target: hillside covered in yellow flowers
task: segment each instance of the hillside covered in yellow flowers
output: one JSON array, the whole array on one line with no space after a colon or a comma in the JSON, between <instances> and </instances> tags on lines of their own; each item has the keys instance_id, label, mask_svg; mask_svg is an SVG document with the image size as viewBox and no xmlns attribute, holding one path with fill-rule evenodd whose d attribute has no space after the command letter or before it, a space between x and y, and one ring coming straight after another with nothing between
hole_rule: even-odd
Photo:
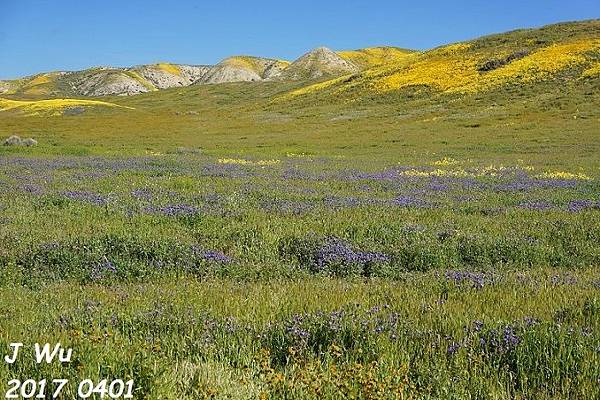
<instances>
[{"instance_id":1,"label":"hillside covered in yellow flowers","mask_svg":"<svg viewBox=\"0 0 600 400\"><path fill-rule=\"evenodd\" d=\"M314 84L289 92L285 98L315 94L325 94L353 98L368 95L407 91L414 93L473 94L516 85L521 86L534 85L541 82L554 82L562 84L576 83L583 80L597 80L600 76L600 19L582 22L551 25L540 29L530 29L489 36L470 41L452 44L422 52L407 53L404 57L357 73Z\"/></svg>"}]
</instances>

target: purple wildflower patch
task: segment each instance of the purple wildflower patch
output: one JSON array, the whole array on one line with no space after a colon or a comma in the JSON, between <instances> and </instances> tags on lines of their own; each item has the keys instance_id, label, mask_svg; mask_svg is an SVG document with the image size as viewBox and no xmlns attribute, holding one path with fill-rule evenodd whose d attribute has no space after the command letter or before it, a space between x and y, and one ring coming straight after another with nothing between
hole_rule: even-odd
<instances>
[{"instance_id":1,"label":"purple wildflower patch","mask_svg":"<svg viewBox=\"0 0 600 400\"><path fill-rule=\"evenodd\" d=\"M68 192L63 192L63 196L71 200L93 204L99 206L106 206L108 203L108 198L98 194L90 192L84 191L66 191Z\"/></svg>"},{"instance_id":2,"label":"purple wildflower patch","mask_svg":"<svg viewBox=\"0 0 600 400\"><path fill-rule=\"evenodd\" d=\"M587 210L595 209L600 210L600 202L596 202L589 200L571 200L567 205L567 210L571 212L579 212Z\"/></svg>"},{"instance_id":3,"label":"purple wildflower patch","mask_svg":"<svg viewBox=\"0 0 600 400\"><path fill-rule=\"evenodd\" d=\"M541 200L528 200L520 203L519 203L517 207L520 208L529 210L542 211L549 210L553 208L554 206L549 202Z\"/></svg>"},{"instance_id":4,"label":"purple wildflower patch","mask_svg":"<svg viewBox=\"0 0 600 400\"><path fill-rule=\"evenodd\" d=\"M448 270L445 274L446 280L453 282L456 286L469 285L474 288L479 289L483 288L487 284L492 282L492 278L488 274L481 272L464 271Z\"/></svg>"},{"instance_id":5,"label":"purple wildflower patch","mask_svg":"<svg viewBox=\"0 0 600 400\"><path fill-rule=\"evenodd\" d=\"M356 251L347 243L340 239L333 237L329 237L321 247L317 249L315 256L315 267L320 271L326 270L334 264L353 265L364 266L368 264L377 263L384 263L390 261L390 257L382 253L372 252Z\"/></svg>"},{"instance_id":6,"label":"purple wildflower patch","mask_svg":"<svg viewBox=\"0 0 600 400\"><path fill-rule=\"evenodd\" d=\"M185 204L170 204L165 206L159 207L153 206L149 206L144 209L146 213L163 215L169 217L191 217L196 215L200 213L200 210L196 207L191 205Z\"/></svg>"}]
</instances>

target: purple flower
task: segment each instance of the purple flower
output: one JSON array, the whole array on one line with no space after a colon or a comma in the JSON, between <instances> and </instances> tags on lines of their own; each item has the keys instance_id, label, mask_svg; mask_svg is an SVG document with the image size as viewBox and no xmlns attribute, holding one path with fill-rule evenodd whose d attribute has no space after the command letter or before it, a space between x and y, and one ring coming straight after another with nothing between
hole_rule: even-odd
<instances>
[{"instance_id":1,"label":"purple flower","mask_svg":"<svg viewBox=\"0 0 600 400\"><path fill-rule=\"evenodd\" d=\"M373 263L382 263L389 262L390 260L389 256L381 253L356 251L351 248L347 243L335 237L332 237L327 239L323 245L316 251L316 267L321 271L325 270L330 266L334 264L355 265L364 266Z\"/></svg>"},{"instance_id":2,"label":"purple flower","mask_svg":"<svg viewBox=\"0 0 600 400\"><path fill-rule=\"evenodd\" d=\"M288 333L299 338L304 339L308 338L310 335L311 334L307 331L303 329L293 326L288 329Z\"/></svg>"},{"instance_id":3,"label":"purple flower","mask_svg":"<svg viewBox=\"0 0 600 400\"><path fill-rule=\"evenodd\" d=\"M268 199L270 200L264 200L260 203L262 208L269 212L277 213L286 215L293 215L297 216L306 214L312 210L315 206L312 202L308 201L288 200Z\"/></svg>"},{"instance_id":4,"label":"purple flower","mask_svg":"<svg viewBox=\"0 0 600 400\"><path fill-rule=\"evenodd\" d=\"M553 208L552 204L546 201L527 200L529 201L520 202L517 207L520 208L531 210L542 211L548 210Z\"/></svg>"},{"instance_id":5,"label":"purple flower","mask_svg":"<svg viewBox=\"0 0 600 400\"><path fill-rule=\"evenodd\" d=\"M461 271L452 270L448 270L445 274L446 279L453 282L457 285L460 285L466 283L470 283L473 288L482 289L486 283L487 279L485 274L481 272Z\"/></svg>"},{"instance_id":6,"label":"purple flower","mask_svg":"<svg viewBox=\"0 0 600 400\"><path fill-rule=\"evenodd\" d=\"M69 199L76 201L85 202L93 204L99 206L104 206L108 204L108 199L102 196L95 193L84 191L69 191L63 192L63 196Z\"/></svg>"},{"instance_id":7,"label":"purple flower","mask_svg":"<svg viewBox=\"0 0 600 400\"><path fill-rule=\"evenodd\" d=\"M596 203L590 200L573 200L569 202L567 206L567 210L571 212L578 212L590 209L600 209L600 203Z\"/></svg>"},{"instance_id":8,"label":"purple flower","mask_svg":"<svg viewBox=\"0 0 600 400\"><path fill-rule=\"evenodd\" d=\"M551 279L551 283L556 286L557 285L573 285L577 284L577 278L574 276L569 274L563 275L555 274L557 275L553 275Z\"/></svg>"},{"instance_id":9,"label":"purple flower","mask_svg":"<svg viewBox=\"0 0 600 400\"><path fill-rule=\"evenodd\" d=\"M456 353L460 348L461 346L460 344L456 342L452 342L448 347L447 349L447 353L448 355L452 355Z\"/></svg>"},{"instance_id":10,"label":"purple flower","mask_svg":"<svg viewBox=\"0 0 600 400\"><path fill-rule=\"evenodd\" d=\"M410 208L425 208L429 206L428 203L423 200L413 197L409 196L401 195L392 200L392 204L396 206Z\"/></svg>"},{"instance_id":11,"label":"purple flower","mask_svg":"<svg viewBox=\"0 0 600 400\"><path fill-rule=\"evenodd\" d=\"M200 257L209 262L225 263L229 263L232 262L232 259L221 252L213 250L205 250L200 253Z\"/></svg>"},{"instance_id":12,"label":"purple flower","mask_svg":"<svg viewBox=\"0 0 600 400\"><path fill-rule=\"evenodd\" d=\"M519 344L521 340L515 333L512 327L510 326L506 326L503 332L503 336L504 344L509 350L515 347Z\"/></svg>"},{"instance_id":13,"label":"purple flower","mask_svg":"<svg viewBox=\"0 0 600 400\"><path fill-rule=\"evenodd\" d=\"M91 280L98 280L104 278L108 274L113 274L117 272L117 269L115 265L104 256L102 261L95 265L90 274Z\"/></svg>"},{"instance_id":14,"label":"purple flower","mask_svg":"<svg viewBox=\"0 0 600 400\"><path fill-rule=\"evenodd\" d=\"M205 261L211 263L218 263L227 264L233 262L233 259L229 257L223 253L219 251L207 249L202 248L196 245L192 245L191 248L192 255L197 259Z\"/></svg>"},{"instance_id":15,"label":"purple flower","mask_svg":"<svg viewBox=\"0 0 600 400\"><path fill-rule=\"evenodd\" d=\"M139 188L141 189L136 189L131 192L131 195L135 198L139 200L151 201L153 195L152 191L148 188Z\"/></svg>"},{"instance_id":16,"label":"purple flower","mask_svg":"<svg viewBox=\"0 0 600 400\"><path fill-rule=\"evenodd\" d=\"M198 208L194 206L186 204L170 204L163 207L147 206L144 211L148 213L161 214L168 217L177 217L181 216L186 217L196 216L200 212Z\"/></svg>"}]
</instances>

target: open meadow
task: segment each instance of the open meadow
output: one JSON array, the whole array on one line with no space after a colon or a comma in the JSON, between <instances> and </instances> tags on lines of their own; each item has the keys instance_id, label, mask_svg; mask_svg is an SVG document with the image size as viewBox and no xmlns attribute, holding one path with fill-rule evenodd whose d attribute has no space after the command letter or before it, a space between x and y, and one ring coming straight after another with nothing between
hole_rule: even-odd
<instances>
[{"instance_id":1,"label":"open meadow","mask_svg":"<svg viewBox=\"0 0 600 400\"><path fill-rule=\"evenodd\" d=\"M600 399L600 125L599 24L597 20L476 40L471 46L476 55L489 58L493 50L508 55L538 37L530 52L559 40L593 43L576 54L595 64L597 76L572 60L542 78L462 91L450 85L435 92L425 82L409 82L395 90L367 93L363 81L384 72L362 73L336 89L339 79L314 88L303 81L225 83L174 88L126 97L110 96L98 99L119 107L47 99L47 94L9 94L0 99L0 136L35 137L38 146L0 146L0 349L12 342L59 342L74 349L74 360L64 366L39 364L27 359L0 365L0 379L59 377L75 380L113 378L135 380L135 399L341 399ZM428 56L439 66L438 57L461 57L453 47ZM73 386L64 391L63 398L76 398ZM441 69L432 75L457 80Z\"/></svg>"}]
</instances>

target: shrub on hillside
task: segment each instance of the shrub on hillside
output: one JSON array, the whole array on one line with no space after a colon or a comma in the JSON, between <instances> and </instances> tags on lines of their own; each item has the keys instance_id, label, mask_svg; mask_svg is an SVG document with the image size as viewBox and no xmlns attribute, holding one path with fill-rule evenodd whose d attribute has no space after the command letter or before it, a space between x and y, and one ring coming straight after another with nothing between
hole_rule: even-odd
<instances>
[{"instance_id":1,"label":"shrub on hillside","mask_svg":"<svg viewBox=\"0 0 600 400\"><path fill-rule=\"evenodd\" d=\"M512 62L523 58L530 54L529 50L519 50L503 58L499 59L495 59L489 60L479 67L479 72L489 72L507 65Z\"/></svg>"},{"instance_id":2,"label":"shrub on hillside","mask_svg":"<svg viewBox=\"0 0 600 400\"><path fill-rule=\"evenodd\" d=\"M16 135L13 135L8 138L4 140L3 145L6 146L24 146L28 147L35 146L39 143L34 139L32 138L23 139Z\"/></svg>"}]
</instances>

